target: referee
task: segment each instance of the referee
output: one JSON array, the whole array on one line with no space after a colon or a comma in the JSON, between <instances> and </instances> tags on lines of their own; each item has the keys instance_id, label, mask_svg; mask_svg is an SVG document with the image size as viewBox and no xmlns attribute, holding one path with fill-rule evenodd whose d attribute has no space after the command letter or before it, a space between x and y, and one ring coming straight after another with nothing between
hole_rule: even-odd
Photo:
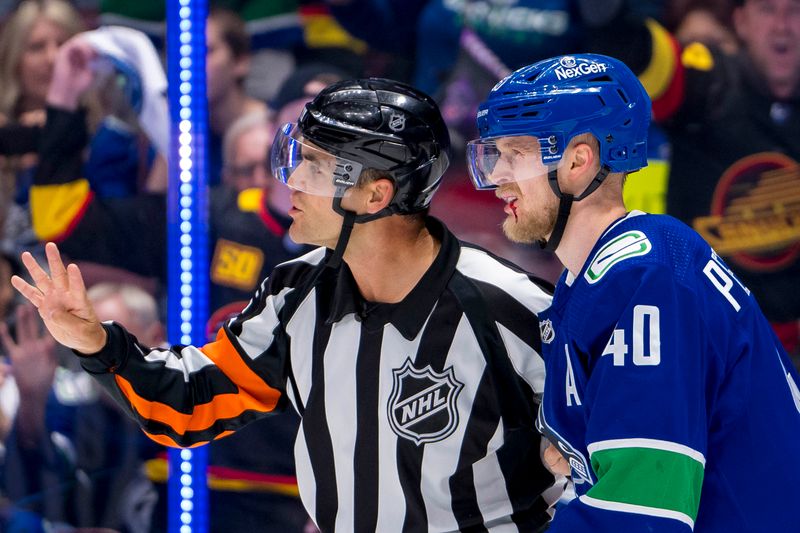
<instances>
[{"instance_id":1,"label":"referee","mask_svg":"<svg viewBox=\"0 0 800 533\"><path fill-rule=\"evenodd\" d=\"M562 488L541 462L541 440L534 427L544 375L536 315L550 305L550 290L515 266L475 246L459 242L443 224L426 213L448 163L449 136L433 99L408 86L384 79L341 81L326 88L304 109L297 123L283 126L272 145L272 165L275 176L292 189L290 237L297 242L320 246L305 256L279 265L257 290L246 309L218 332L217 340L200 348L176 345L169 349L145 347L117 323L99 323L87 298L78 267L64 267L55 244L46 245L50 275L27 252L22 255L34 285L14 276L12 284L36 306L55 339L79 353L83 367L111 392L154 440L170 446L191 446L224 436L260 417L293 406L303 419L294 445L298 482L304 505L322 531L540 531L548 525L550 508Z\"/></svg>"}]
</instances>

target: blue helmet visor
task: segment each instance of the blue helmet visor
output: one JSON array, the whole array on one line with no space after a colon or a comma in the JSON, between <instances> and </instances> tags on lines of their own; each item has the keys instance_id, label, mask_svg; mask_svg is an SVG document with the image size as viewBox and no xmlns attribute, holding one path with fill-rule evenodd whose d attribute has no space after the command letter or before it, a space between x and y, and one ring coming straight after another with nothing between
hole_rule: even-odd
<instances>
[{"instance_id":1,"label":"blue helmet visor","mask_svg":"<svg viewBox=\"0 0 800 533\"><path fill-rule=\"evenodd\" d=\"M541 137L523 135L473 140L467 144L467 164L469 174L474 186L480 190L494 189L504 183L525 181L546 175L561 164L561 136L554 134Z\"/></svg>"}]
</instances>

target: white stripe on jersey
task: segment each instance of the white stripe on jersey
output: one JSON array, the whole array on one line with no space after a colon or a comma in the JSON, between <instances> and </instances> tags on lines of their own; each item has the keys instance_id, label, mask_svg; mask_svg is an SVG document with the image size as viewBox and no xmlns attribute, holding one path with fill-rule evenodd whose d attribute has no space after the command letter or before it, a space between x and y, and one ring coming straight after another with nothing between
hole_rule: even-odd
<instances>
[{"instance_id":1,"label":"white stripe on jersey","mask_svg":"<svg viewBox=\"0 0 800 533\"><path fill-rule=\"evenodd\" d=\"M356 375L356 368L361 328L361 324L355 320L354 315L349 315L333 325L324 355L325 412L331 439L336 476L336 487L340 500L352 501L354 493L354 464L357 421L356 395L358 390ZM338 507L335 530L340 531L352 530L355 522L354 509L352 504Z\"/></svg>"},{"instance_id":2,"label":"white stripe on jersey","mask_svg":"<svg viewBox=\"0 0 800 533\"><path fill-rule=\"evenodd\" d=\"M271 345L274 339L273 332L275 328L279 323L277 311L283 307L285 301L285 297L295 289L287 287L283 289L276 295L270 295L265 300L266 310L242 323L242 331L238 338L239 343L242 348L249 357L254 360L264 352L265 348Z\"/></svg>"},{"instance_id":3,"label":"white stripe on jersey","mask_svg":"<svg viewBox=\"0 0 800 533\"><path fill-rule=\"evenodd\" d=\"M384 329L381 356L379 391L378 436L379 441L378 459L382 471L397 472L398 437L390 426L387 411L394 384L393 369L401 368L406 359L413 358L417 352L421 335L409 342L392 324L387 324ZM378 475L379 498L376 531L401 531L404 522L406 511L406 503L399 477L394 475Z\"/></svg>"},{"instance_id":4,"label":"white stripe on jersey","mask_svg":"<svg viewBox=\"0 0 800 533\"><path fill-rule=\"evenodd\" d=\"M181 357L174 353L168 350L153 350L147 353L141 352L147 362L161 362L165 364L166 368L182 372L185 382L188 382L191 374L207 366L214 366L214 362L199 350L195 347L189 346L181 350Z\"/></svg>"},{"instance_id":5,"label":"white stripe on jersey","mask_svg":"<svg viewBox=\"0 0 800 533\"><path fill-rule=\"evenodd\" d=\"M641 438L633 438L629 439L615 439L595 442L588 445L587 450L591 457L595 452L610 449L633 448L644 448L655 449L673 452L684 455L698 462L705 467L706 459L702 453L684 445L669 441Z\"/></svg>"},{"instance_id":6,"label":"white stripe on jersey","mask_svg":"<svg viewBox=\"0 0 800 533\"><path fill-rule=\"evenodd\" d=\"M425 501L430 531L455 531L459 529L455 516L451 510L451 495L449 483L434 485L429 482L441 479L446 480L455 472L461 455L452 451L459 449L464 440L468 419L459 419L457 428L453 434L443 441L426 444L422 465L421 492ZM486 366L485 361L477 348L477 341L466 317L462 315L448 353L444 369L451 366L458 371L456 378L465 385L457 399L456 410L463 415L472 411L474 398ZM474 357L480 357L481 361L475 361ZM484 487L477 485L479 492Z\"/></svg>"},{"instance_id":7,"label":"white stripe on jersey","mask_svg":"<svg viewBox=\"0 0 800 533\"><path fill-rule=\"evenodd\" d=\"M513 522L510 516L506 516L498 519L493 522L489 522L485 524L487 530L491 533L519 533L519 529Z\"/></svg>"},{"instance_id":8,"label":"white stripe on jersey","mask_svg":"<svg viewBox=\"0 0 800 533\"><path fill-rule=\"evenodd\" d=\"M505 344L511 362L516 372L525 380L535 393L542 394L544 389L545 369L544 362L540 355L530 356L531 349L529 345L500 323L496 323L504 344ZM533 329L531 335L537 335ZM532 324L532 328L537 326Z\"/></svg>"},{"instance_id":9,"label":"white stripe on jersey","mask_svg":"<svg viewBox=\"0 0 800 533\"><path fill-rule=\"evenodd\" d=\"M508 521L513 513L513 508L509 500L505 484L504 475L497 460L496 451L503 443L503 435L504 427L501 419L495 432L488 444L487 455L473 465L473 473L476 487L481 487L477 494L478 502L482 515L487 523L493 520L501 520L505 517ZM516 532L517 528L512 524L513 530L498 525L496 531L502 531L507 530Z\"/></svg>"},{"instance_id":10,"label":"white stripe on jersey","mask_svg":"<svg viewBox=\"0 0 800 533\"><path fill-rule=\"evenodd\" d=\"M615 511L654 516L672 519L685 523L693 530L694 526L694 520L686 514L675 511L632 504L606 501L593 498L584 494L578 498L581 502L592 507L613 511Z\"/></svg>"},{"instance_id":11,"label":"white stripe on jersey","mask_svg":"<svg viewBox=\"0 0 800 533\"><path fill-rule=\"evenodd\" d=\"M316 515L316 482L306 442L302 424L301 424L296 437L294 449L295 465L296 477L300 494L301 500L310 517L314 518Z\"/></svg>"},{"instance_id":12,"label":"white stripe on jersey","mask_svg":"<svg viewBox=\"0 0 800 533\"><path fill-rule=\"evenodd\" d=\"M309 354L313 353L314 332L316 325L316 291L312 290L285 326L286 331L291 339L292 353ZM297 392L303 405L307 405L312 382L312 371L313 357L293 357L291 361L292 371L298 388Z\"/></svg>"},{"instance_id":13,"label":"white stripe on jersey","mask_svg":"<svg viewBox=\"0 0 800 533\"><path fill-rule=\"evenodd\" d=\"M532 283L526 274L517 271L500 263L483 250L462 246L462 251L456 269L471 278L491 284L506 292L532 312L537 314L550 306L551 296L537 286Z\"/></svg>"}]
</instances>

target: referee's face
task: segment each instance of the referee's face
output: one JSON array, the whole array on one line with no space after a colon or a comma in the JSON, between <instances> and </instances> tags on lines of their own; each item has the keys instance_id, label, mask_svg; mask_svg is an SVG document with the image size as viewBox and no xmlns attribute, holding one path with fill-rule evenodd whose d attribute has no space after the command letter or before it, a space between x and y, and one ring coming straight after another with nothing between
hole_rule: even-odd
<instances>
[{"instance_id":1,"label":"referee's face","mask_svg":"<svg viewBox=\"0 0 800 533\"><path fill-rule=\"evenodd\" d=\"M333 210L333 201L331 197L315 195L292 189L290 196L291 204L288 214L292 219L292 223L289 229L289 236L296 243L324 246L331 248L335 248L344 218Z\"/></svg>"}]
</instances>

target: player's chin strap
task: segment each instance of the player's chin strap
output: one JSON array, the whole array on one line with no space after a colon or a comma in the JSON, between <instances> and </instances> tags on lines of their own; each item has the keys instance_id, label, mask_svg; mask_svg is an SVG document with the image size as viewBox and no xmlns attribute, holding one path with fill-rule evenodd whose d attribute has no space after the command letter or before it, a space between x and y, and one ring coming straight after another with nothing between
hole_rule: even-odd
<instances>
[{"instance_id":1,"label":"player's chin strap","mask_svg":"<svg viewBox=\"0 0 800 533\"><path fill-rule=\"evenodd\" d=\"M539 244L542 249L554 252L559 245L568 221L569 216L573 202L582 200L597 189L609 174L611 170L607 165L603 165L596 174L592 181L580 195L576 196L564 193L560 189L557 179L557 169L550 170L548 173L548 182L555 195L559 198L559 207L555 224L549 239L545 240L540 240Z\"/></svg>"},{"instance_id":2,"label":"player's chin strap","mask_svg":"<svg viewBox=\"0 0 800 533\"><path fill-rule=\"evenodd\" d=\"M326 262L326 266L335 269L339 267L342 261L345 250L354 226L357 223L363 223L394 214L393 210L387 207L376 213L359 215L352 211L344 209L341 204L343 195L343 190L338 196L333 199L333 207L335 211L343 216L342 228L336 245L333 253Z\"/></svg>"}]
</instances>

